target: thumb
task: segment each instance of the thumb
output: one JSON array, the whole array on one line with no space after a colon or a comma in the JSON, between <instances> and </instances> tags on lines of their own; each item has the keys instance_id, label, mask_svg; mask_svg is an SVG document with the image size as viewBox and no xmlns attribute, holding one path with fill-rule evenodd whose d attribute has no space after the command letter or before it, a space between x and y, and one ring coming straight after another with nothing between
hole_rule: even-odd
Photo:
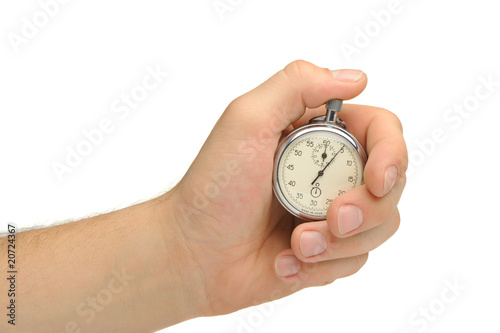
<instances>
[{"instance_id":1,"label":"thumb","mask_svg":"<svg viewBox=\"0 0 500 333\"><path fill-rule=\"evenodd\" d=\"M272 130L279 139L281 132L304 115L306 108L315 108L321 106L331 99L338 99L345 100L352 99L363 91L367 83L367 76L361 71L348 69L331 71L325 68L321 68L303 60L299 60L291 63L256 88L234 100L227 109L224 116L232 123L244 123L247 130L251 132L264 126ZM239 127L239 135L248 135L248 134Z\"/></svg>"}]
</instances>

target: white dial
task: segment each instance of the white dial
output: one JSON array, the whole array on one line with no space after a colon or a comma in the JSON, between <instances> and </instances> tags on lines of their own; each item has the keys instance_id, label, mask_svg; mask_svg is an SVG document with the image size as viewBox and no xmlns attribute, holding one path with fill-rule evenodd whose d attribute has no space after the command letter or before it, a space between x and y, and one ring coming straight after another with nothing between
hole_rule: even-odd
<instances>
[{"instance_id":1,"label":"white dial","mask_svg":"<svg viewBox=\"0 0 500 333\"><path fill-rule=\"evenodd\" d=\"M296 213L313 218L324 218L331 202L338 196L363 183L363 163L358 152L352 143L341 135L329 130L312 130L295 136L281 153L277 164L276 183L276 190L280 192L281 201L286 200L284 204L290 211L290 205Z\"/></svg>"}]
</instances>

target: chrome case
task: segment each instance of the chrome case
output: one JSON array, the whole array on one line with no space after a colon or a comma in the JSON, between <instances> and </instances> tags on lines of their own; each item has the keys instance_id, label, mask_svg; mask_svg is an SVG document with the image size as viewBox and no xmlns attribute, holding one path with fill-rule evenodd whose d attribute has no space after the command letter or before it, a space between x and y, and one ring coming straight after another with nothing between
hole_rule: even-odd
<instances>
[{"instance_id":1,"label":"chrome case","mask_svg":"<svg viewBox=\"0 0 500 333\"><path fill-rule=\"evenodd\" d=\"M345 126L341 120L337 118L333 121L326 121L327 117L322 116L311 119L309 124L298 128L294 130L281 140L279 144L274 158L273 177L273 191L277 199L286 210L295 216L307 221L325 220L327 215L317 216L303 213L294 207L285 197L281 188L278 175L281 157L288 146L300 137L308 133L316 131L326 131L340 136L346 139L352 146L359 155L362 163L361 177L363 182L363 173L367 158L366 152L356 138L343 128ZM336 125L335 122L340 124L342 127Z\"/></svg>"}]
</instances>

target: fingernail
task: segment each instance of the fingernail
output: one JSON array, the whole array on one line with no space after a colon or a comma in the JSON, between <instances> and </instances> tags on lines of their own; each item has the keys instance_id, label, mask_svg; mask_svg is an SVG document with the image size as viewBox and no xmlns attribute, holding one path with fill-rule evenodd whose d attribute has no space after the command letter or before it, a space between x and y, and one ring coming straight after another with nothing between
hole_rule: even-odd
<instances>
[{"instance_id":1,"label":"fingernail","mask_svg":"<svg viewBox=\"0 0 500 333\"><path fill-rule=\"evenodd\" d=\"M337 80L345 82L355 82L361 79L364 73L360 70L348 69L341 69L339 70L333 70L331 71L334 78Z\"/></svg>"},{"instance_id":2,"label":"fingernail","mask_svg":"<svg viewBox=\"0 0 500 333\"><path fill-rule=\"evenodd\" d=\"M388 193L391 190L395 183L398 175L398 170L396 166L391 166L386 169L385 173L384 182L384 195Z\"/></svg>"},{"instance_id":3,"label":"fingernail","mask_svg":"<svg viewBox=\"0 0 500 333\"><path fill-rule=\"evenodd\" d=\"M339 210L338 220L339 226L339 230L341 234L345 234L350 232L360 227L363 221L363 215L361 211L357 206L353 205L343 205Z\"/></svg>"},{"instance_id":4,"label":"fingernail","mask_svg":"<svg viewBox=\"0 0 500 333\"><path fill-rule=\"evenodd\" d=\"M311 257L322 253L326 250L327 246L327 241L325 237L320 232L314 231L305 231L301 234L300 241L300 246L301 252L304 257Z\"/></svg>"},{"instance_id":5,"label":"fingernail","mask_svg":"<svg viewBox=\"0 0 500 333\"><path fill-rule=\"evenodd\" d=\"M298 259L294 256L282 256L277 259L275 263L275 269L277 274L282 277L285 277L294 275L298 273L300 269L300 263Z\"/></svg>"}]
</instances>

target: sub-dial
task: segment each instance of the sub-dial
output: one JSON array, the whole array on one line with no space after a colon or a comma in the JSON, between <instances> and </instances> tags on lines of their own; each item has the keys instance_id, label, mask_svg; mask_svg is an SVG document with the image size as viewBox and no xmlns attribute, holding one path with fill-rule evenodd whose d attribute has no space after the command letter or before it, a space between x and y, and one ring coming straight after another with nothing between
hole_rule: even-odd
<instances>
[{"instance_id":1,"label":"sub-dial","mask_svg":"<svg viewBox=\"0 0 500 333\"><path fill-rule=\"evenodd\" d=\"M313 149L312 154L313 163L321 168L324 168L334 154L335 153L334 148L328 140L326 143L317 144Z\"/></svg>"}]
</instances>

